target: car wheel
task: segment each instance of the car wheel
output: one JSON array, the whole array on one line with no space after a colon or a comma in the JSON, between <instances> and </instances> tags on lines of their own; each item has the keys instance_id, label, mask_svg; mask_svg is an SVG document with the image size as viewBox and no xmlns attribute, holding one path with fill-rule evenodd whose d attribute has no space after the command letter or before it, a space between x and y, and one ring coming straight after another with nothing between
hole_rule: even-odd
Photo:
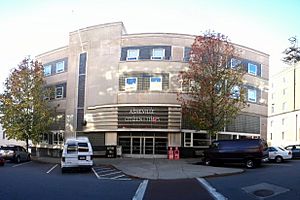
<instances>
[{"instance_id":1,"label":"car wheel","mask_svg":"<svg viewBox=\"0 0 300 200\"><path fill-rule=\"evenodd\" d=\"M204 160L204 164L208 166L209 166L213 163L212 162L210 158L205 158Z\"/></svg>"},{"instance_id":2,"label":"car wheel","mask_svg":"<svg viewBox=\"0 0 300 200\"><path fill-rule=\"evenodd\" d=\"M279 163L283 162L283 158L281 156L277 156L275 159L276 164L277 163Z\"/></svg>"},{"instance_id":3,"label":"car wheel","mask_svg":"<svg viewBox=\"0 0 300 200\"><path fill-rule=\"evenodd\" d=\"M17 155L16 162L16 163L20 163L21 161L20 157L18 156Z\"/></svg>"},{"instance_id":4,"label":"car wheel","mask_svg":"<svg viewBox=\"0 0 300 200\"><path fill-rule=\"evenodd\" d=\"M247 159L245 162L246 167L249 168L254 168L255 166L254 161L251 159Z\"/></svg>"}]
</instances>

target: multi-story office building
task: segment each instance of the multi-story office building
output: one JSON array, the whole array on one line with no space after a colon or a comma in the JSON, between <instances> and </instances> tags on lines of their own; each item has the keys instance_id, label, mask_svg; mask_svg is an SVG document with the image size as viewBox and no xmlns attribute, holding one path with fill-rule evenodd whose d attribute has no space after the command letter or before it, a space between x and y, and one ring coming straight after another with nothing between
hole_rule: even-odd
<instances>
[{"instance_id":1,"label":"multi-story office building","mask_svg":"<svg viewBox=\"0 0 300 200\"><path fill-rule=\"evenodd\" d=\"M63 138L85 135L89 137L93 146L97 151L100 147L121 145L123 156L138 157L167 157L167 146L180 147L184 155L189 150L193 153L195 149L203 148L208 145L211 139L204 131L195 131L186 125L181 113L181 107L177 99L177 93L182 90L178 76L179 72L187 69L191 45L194 41L195 35L160 33L127 34L122 22L117 22L84 28L70 33L68 45L42 54L37 57L44 65L45 80L49 86L55 88L55 93L51 99L51 104L56 107L58 121L51 134L45 134L42 143L38 146L41 151L46 150L49 155L51 149L59 149ZM245 76L245 85L250 106L244 109L232 124L226 127L217 137L222 138L257 137L266 137L267 131L267 91L269 68L269 55L240 45L235 45L241 55L232 62L241 61L247 72Z\"/></svg>"},{"instance_id":2,"label":"multi-story office building","mask_svg":"<svg viewBox=\"0 0 300 200\"><path fill-rule=\"evenodd\" d=\"M270 86L269 97L270 106L269 107L268 140L269 144L276 145L280 145L284 146L286 145L300 143L300 128L299 124L300 110L300 63L289 67L277 74L272 77Z\"/></svg>"}]
</instances>

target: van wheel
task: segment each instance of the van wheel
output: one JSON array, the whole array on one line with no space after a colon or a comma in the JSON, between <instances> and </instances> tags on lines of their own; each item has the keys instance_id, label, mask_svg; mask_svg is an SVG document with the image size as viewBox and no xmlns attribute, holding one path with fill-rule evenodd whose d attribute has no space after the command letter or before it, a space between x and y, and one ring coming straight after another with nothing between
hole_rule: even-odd
<instances>
[{"instance_id":1,"label":"van wheel","mask_svg":"<svg viewBox=\"0 0 300 200\"><path fill-rule=\"evenodd\" d=\"M65 168L61 168L61 172L64 173L66 172L66 169Z\"/></svg>"},{"instance_id":2,"label":"van wheel","mask_svg":"<svg viewBox=\"0 0 300 200\"><path fill-rule=\"evenodd\" d=\"M246 167L249 168L254 168L255 166L254 161L251 159L247 159L245 162Z\"/></svg>"},{"instance_id":3,"label":"van wheel","mask_svg":"<svg viewBox=\"0 0 300 200\"><path fill-rule=\"evenodd\" d=\"M275 156L275 162L278 163L279 163L283 162L283 158L281 156L277 156L276 158Z\"/></svg>"}]
</instances>

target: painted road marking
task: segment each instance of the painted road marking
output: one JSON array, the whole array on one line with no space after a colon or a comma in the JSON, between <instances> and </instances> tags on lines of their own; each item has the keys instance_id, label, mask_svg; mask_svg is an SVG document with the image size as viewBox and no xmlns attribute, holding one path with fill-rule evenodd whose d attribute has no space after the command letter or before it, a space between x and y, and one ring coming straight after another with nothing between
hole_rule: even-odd
<instances>
[{"instance_id":1,"label":"painted road marking","mask_svg":"<svg viewBox=\"0 0 300 200\"><path fill-rule=\"evenodd\" d=\"M108 172L117 171L115 169L105 170L100 169L96 169L95 171L100 173L104 173Z\"/></svg>"},{"instance_id":2,"label":"painted road marking","mask_svg":"<svg viewBox=\"0 0 300 200\"><path fill-rule=\"evenodd\" d=\"M92 169L94 173L98 179L116 180L128 181L133 179L131 178L123 172L122 171L117 169L113 167L103 166L97 166L99 167L95 167Z\"/></svg>"},{"instance_id":3,"label":"painted road marking","mask_svg":"<svg viewBox=\"0 0 300 200\"><path fill-rule=\"evenodd\" d=\"M144 180L139 186L133 198L131 199L134 200L142 200L144 196L148 183L148 180Z\"/></svg>"},{"instance_id":4,"label":"painted road marking","mask_svg":"<svg viewBox=\"0 0 300 200\"><path fill-rule=\"evenodd\" d=\"M215 188L214 188L203 178L197 178L197 179L205 188L213 197L214 199L219 200L226 200L228 199L221 194L222 193L217 192Z\"/></svg>"},{"instance_id":5,"label":"painted road marking","mask_svg":"<svg viewBox=\"0 0 300 200\"><path fill-rule=\"evenodd\" d=\"M27 162L19 164L14 165L11 167L16 167L20 166L31 163L33 161L28 161L30 162Z\"/></svg>"},{"instance_id":6,"label":"painted road marking","mask_svg":"<svg viewBox=\"0 0 300 200\"><path fill-rule=\"evenodd\" d=\"M104 177L116 174L121 173L123 172L121 171L118 171L114 172L102 175L98 175L101 177Z\"/></svg>"},{"instance_id":7,"label":"painted road marking","mask_svg":"<svg viewBox=\"0 0 300 200\"><path fill-rule=\"evenodd\" d=\"M50 169L46 172L48 174L59 165L57 164L55 165Z\"/></svg>"},{"instance_id":8,"label":"painted road marking","mask_svg":"<svg viewBox=\"0 0 300 200\"><path fill-rule=\"evenodd\" d=\"M92 170L97 178L100 179L99 175L97 173L93 167Z\"/></svg>"}]
</instances>

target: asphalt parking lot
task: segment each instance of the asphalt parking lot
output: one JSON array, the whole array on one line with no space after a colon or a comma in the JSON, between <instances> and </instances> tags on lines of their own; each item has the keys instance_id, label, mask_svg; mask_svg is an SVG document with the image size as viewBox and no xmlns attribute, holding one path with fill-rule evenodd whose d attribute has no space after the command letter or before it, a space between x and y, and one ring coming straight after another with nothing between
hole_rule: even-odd
<instances>
[{"instance_id":1,"label":"asphalt parking lot","mask_svg":"<svg viewBox=\"0 0 300 200\"><path fill-rule=\"evenodd\" d=\"M21 199L97 199L131 199L135 194L137 189L142 181L137 179L119 180L116 178L112 179L106 178L98 178L96 174L92 171L76 170L69 171L68 173L62 173L59 164L42 163L33 161L18 164L9 162L8 162L2 167L0 167L0 200Z\"/></svg>"}]
</instances>

